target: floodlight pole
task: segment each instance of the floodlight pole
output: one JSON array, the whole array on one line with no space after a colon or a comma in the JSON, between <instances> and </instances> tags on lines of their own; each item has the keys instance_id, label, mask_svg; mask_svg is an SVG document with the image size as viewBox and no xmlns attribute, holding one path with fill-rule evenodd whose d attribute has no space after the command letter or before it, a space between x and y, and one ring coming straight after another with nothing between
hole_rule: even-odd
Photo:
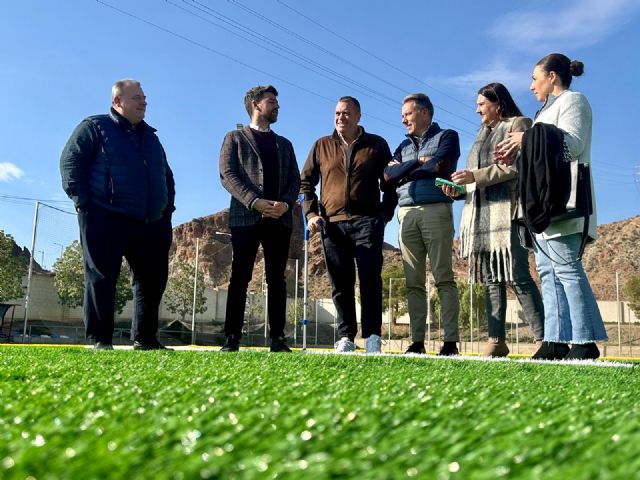
<instances>
[{"instance_id":1,"label":"floodlight pole","mask_svg":"<svg viewBox=\"0 0 640 480\"><path fill-rule=\"evenodd\" d=\"M470 295L469 294L470 300L470 310L469 314L470 322L471 347L473 354L473 279L471 279L471 281L469 285ZM478 352L479 350L479 344L478 346Z\"/></svg>"},{"instance_id":2,"label":"floodlight pole","mask_svg":"<svg viewBox=\"0 0 640 480\"><path fill-rule=\"evenodd\" d=\"M60 257L61 259L64 253L64 247L66 247L62 244L57 242L53 242L53 244L59 246L60 248Z\"/></svg>"},{"instance_id":3,"label":"floodlight pole","mask_svg":"<svg viewBox=\"0 0 640 480\"><path fill-rule=\"evenodd\" d=\"M298 306L297 302L298 298L299 276L299 259L295 259L295 278L294 301L294 319L293 342L295 346L297 343L297 324Z\"/></svg>"},{"instance_id":4,"label":"floodlight pole","mask_svg":"<svg viewBox=\"0 0 640 480\"><path fill-rule=\"evenodd\" d=\"M27 284L27 289L25 297L24 312L24 320L23 335L22 339L24 344L26 338L28 319L29 300L30 300L31 283L33 271L33 261L34 263L33 253L35 248L37 227L38 221L39 208L40 202L36 200L35 208L34 221L32 235L32 240L28 273Z\"/></svg>"},{"instance_id":5,"label":"floodlight pole","mask_svg":"<svg viewBox=\"0 0 640 480\"><path fill-rule=\"evenodd\" d=\"M426 286L427 290L427 338L428 338L427 342L427 346L426 350L429 351L429 344L431 341L431 326L432 318L431 314L430 283L430 278L427 274L427 282Z\"/></svg>"},{"instance_id":6,"label":"floodlight pole","mask_svg":"<svg viewBox=\"0 0 640 480\"><path fill-rule=\"evenodd\" d=\"M620 277L619 272L616 272L616 297L617 313L618 335L618 355L620 356L622 355L621 336L621 312L620 293L619 289L620 285Z\"/></svg>"},{"instance_id":7,"label":"floodlight pole","mask_svg":"<svg viewBox=\"0 0 640 480\"><path fill-rule=\"evenodd\" d=\"M304 241L304 260L303 269L304 273L303 294L303 307L302 330L303 335L302 350L306 352L306 334L308 319L307 321L308 299L308 260L309 238L309 232L307 220L303 210L301 207L301 214L303 223ZM298 198L301 206L303 205L304 195L300 194Z\"/></svg>"},{"instance_id":8,"label":"floodlight pole","mask_svg":"<svg viewBox=\"0 0 640 480\"><path fill-rule=\"evenodd\" d=\"M266 262L263 257L263 277L262 282L264 297L264 342L265 346L267 345L268 331L268 285L266 282Z\"/></svg>"},{"instance_id":9,"label":"floodlight pole","mask_svg":"<svg viewBox=\"0 0 640 480\"><path fill-rule=\"evenodd\" d=\"M404 277L390 277L389 280L388 306L388 340L389 346L388 350L391 351L391 334L393 314L392 309L392 284L394 280L402 280Z\"/></svg>"},{"instance_id":10,"label":"floodlight pole","mask_svg":"<svg viewBox=\"0 0 640 480\"><path fill-rule=\"evenodd\" d=\"M392 286L393 278L389 278L389 283L388 304L388 333L389 349L391 348L390 346L391 336L392 314Z\"/></svg>"},{"instance_id":11,"label":"floodlight pole","mask_svg":"<svg viewBox=\"0 0 640 480\"><path fill-rule=\"evenodd\" d=\"M194 284L193 295L192 318L192 339L191 341L192 345L195 345L196 334L195 325L196 308L197 292L198 265L199 259L199 238L196 238L196 257L195 261Z\"/></svg>"}]
</instances>

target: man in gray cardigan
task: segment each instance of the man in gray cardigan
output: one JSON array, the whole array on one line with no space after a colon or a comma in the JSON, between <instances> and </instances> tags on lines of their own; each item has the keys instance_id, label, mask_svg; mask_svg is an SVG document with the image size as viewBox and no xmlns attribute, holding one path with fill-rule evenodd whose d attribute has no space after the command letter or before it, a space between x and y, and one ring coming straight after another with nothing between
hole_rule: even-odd
<instances>
[{"instance_id":1,"label":"man in gray cardigan","mask_svg":"<svg viewBox=\"0 0 640 480\"><path fill-rule=\"evenodd\" d=\"M244 103L251 120L250 126L227 133L221 149L219 170L222 184L232 195L230 207L229 221L233 254L231 275L226 306L225 329L226 341L221 351L238 351L244 318L247 291L259 244L263 246L268 294L268 314L272 352L291 352L284 339L284 331L286 312L286 293L285 272L292 228L292 211L300 186L300 175L291 141L272 132L270 125L277 121L279 109L276 89L270 85L254 87L246 93Z\"/></svg>"}]
</instances>

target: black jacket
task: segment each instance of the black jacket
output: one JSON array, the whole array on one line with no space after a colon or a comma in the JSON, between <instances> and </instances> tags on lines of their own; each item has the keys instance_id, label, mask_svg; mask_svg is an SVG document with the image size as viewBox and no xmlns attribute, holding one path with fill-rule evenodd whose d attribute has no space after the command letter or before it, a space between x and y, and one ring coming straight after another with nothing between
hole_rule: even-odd
<instances>
[{"instance_id":1,"label":"black jacket","mask_svg":"<svg viewBox=\"0 0 640 480\"><path fill-rule=\"evenodd\" d=\"M537 123L523 134L521 154L517 161L518 179L518 192L523 213L524 222L528 229L535 233L542 233L550 224L551 218L566 211L566 206L571 190L571 181L570 162L565 160L563 132L554 125Z\"/></svg>"},{"instance_id":2,"label":"black jacket","mask_svg":"<svg viewBox=\"0 0 640 480\"><path fill-rule=\"evenodd\" d=\"M135 126L112 109L108 115L98 115L86 118L75 128L62 153L60 163L63 189L74 202L77 209L87 209L94 205L137 220L150 222L165 218L169 219L174 209L175 189L173 175L167 162L165 152L153 128L143 121Z\"/></svg>"}]
</instances>

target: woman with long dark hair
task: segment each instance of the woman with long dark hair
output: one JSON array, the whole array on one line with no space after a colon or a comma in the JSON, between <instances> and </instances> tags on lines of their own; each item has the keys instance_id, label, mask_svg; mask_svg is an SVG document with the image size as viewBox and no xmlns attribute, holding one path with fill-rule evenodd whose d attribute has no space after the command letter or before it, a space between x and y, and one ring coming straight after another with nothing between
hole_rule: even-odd
<instances>
[{"instance_id":1,"label":"woman with long dark hair","mask_svg":"<svg viewBox=\"0 0 640 480\"><path fill-rule=\"evenodd\" d=\"M599 358L600 352L595 342L607 339L606 330L594 295L579 258L584 232L584 218L557 220L552 219L542 233L535 234L534 249L537 267L541 282L545 313L545 329L544 342L532 358L553 360L562 359L586 360ZM591 159L592 113L589 103L583 94L571 90L572 77L583 75L584 64L558 53L553 53L542 58L534 67L530 89L538 100L543 103L534 120L534 124L553 125L562 132L564 160L588 165ZM521 148L523 134L511 135L498 146L500 154L510 156ZM589 219L587 239L592 240L596 238L595 202L592 197L592 213ZM574 182L571 187L573 195L576 187Z\"/></svg>"},{"instance_id":2,"label":"woman with long dark hair","mask_svg":"<svg viewBox=\"0 0 640 480\"><path fill-rule=\"evenodd\" d=\"M505 86L499 83L491 83L479 89L477 99L477 112L480 116L482 124L468 156L466 169L452 174L451 178L455 183L466 185L466 195L455 197L465 199L460 228L460 255L468 259L471 277L484 283L488 325L488 342L484 352L485 356L502 357L508 355L509 351L505 341L505 327L507 304L507 285L511 287L522 307L537 342L541 342L543 337L543 308L540 293L530 274L527 250L520 245L516 227L512 221L516 208L515 193L516 171L511 165L513 158L495 159L496 146L511 132L522 132L531 126L531 119L524 117ZM455 196L455 190L451 187L444 187L443 192Z\"/></svg>"}]
</instances>

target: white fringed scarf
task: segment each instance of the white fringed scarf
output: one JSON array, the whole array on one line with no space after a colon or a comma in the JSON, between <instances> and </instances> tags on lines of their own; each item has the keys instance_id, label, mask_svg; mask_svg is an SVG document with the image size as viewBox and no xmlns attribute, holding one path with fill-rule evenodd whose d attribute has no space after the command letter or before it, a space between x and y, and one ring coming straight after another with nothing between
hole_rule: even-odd
<instances>
[{"instance_id":1,"label":"white fringed scarf","mask_svg":"<svg viewBox=\"0 0 640 480\"><path fill-rule=\"evenodd\" d=\"M511 231L512 207L512 190L516 179L479 189L473 184L467 185L465 201L461 217L459 247L460 257L468 259L470 279L482 281L482 264L489 261L489 270L498 281L512 281ZM467 159L467 169L476 170L494 164L494 152L497 144L505 138L511 129L514 118L501 121L492 129L483 125L477 135Z\"/></svg>"}]
</instances>

